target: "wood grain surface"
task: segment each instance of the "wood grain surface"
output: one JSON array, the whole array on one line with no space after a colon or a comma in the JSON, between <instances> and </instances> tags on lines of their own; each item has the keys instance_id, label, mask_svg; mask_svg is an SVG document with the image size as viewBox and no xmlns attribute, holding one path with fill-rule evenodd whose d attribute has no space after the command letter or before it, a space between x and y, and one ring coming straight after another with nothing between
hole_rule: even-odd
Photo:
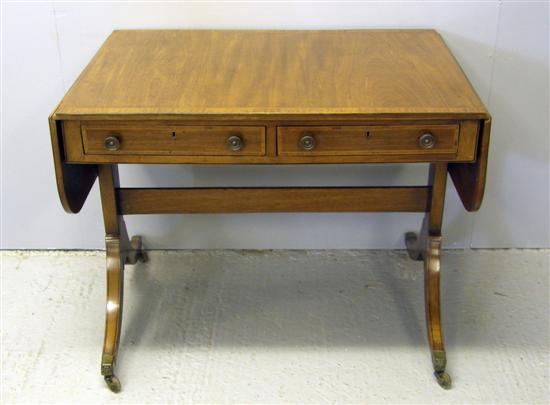
<instances>
[{"instance_id":1,"label":"wood grain surface","mask_svg":"<svg viewBox=\"0 0 550 405\"><path fill-rule=\"evenodd\" d=\"M126 188L116 189L120 213L125 215L140 214L201 213L256 213L279 212L428 212L430 191L429 187L331 187L327 188L311 187L282 187L277 188L158 188L154 189L134 188Z\"/></svg>"},{"instance_id":2,"label":"wood grain surface","mask_svg":"<svg viewBox=\"0 0 550 405\"><path fill-rule=\"evenodd\" d=\"M277 114L290 115L309 114L330 115L353 114L469 114L478 118L487 118L486 110L439 34L433 30L347 30L315 31L225 30L124 30L113 32L67 94L55 112L57 120L74 116L150 115L158 118L164 115L248 115Z\"/></svg>"}]
</instances>

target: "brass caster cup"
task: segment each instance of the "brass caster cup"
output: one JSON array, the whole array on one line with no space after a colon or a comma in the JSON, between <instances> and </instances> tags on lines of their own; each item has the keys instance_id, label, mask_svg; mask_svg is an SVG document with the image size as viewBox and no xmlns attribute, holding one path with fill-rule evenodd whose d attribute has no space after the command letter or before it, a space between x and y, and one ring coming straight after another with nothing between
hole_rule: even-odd
<instances>
[{"instance_id":1,"label":"brass caster cup","mask_svg":"<svg viewBox=\"0 0 550 405\"><path fill-rule=\"evenodd\" d=\"M110 375L112 376L104 376L104 379L108 387L112 392L116 393L120 392L121 388L121 384L119 379L114 375Z\"/></svg>"},{"instance_id":2,"label":"brass caster cup","mask_svg":"<svg viewBox=\"0 0 550 405\"><path fill-rule=\"evenodd\" d=\"M434 374L438 383L442 388L446 389L450 389L452 385L452 380L449 374L445 372L435 372Z\"/></svg>"}]
</instances>

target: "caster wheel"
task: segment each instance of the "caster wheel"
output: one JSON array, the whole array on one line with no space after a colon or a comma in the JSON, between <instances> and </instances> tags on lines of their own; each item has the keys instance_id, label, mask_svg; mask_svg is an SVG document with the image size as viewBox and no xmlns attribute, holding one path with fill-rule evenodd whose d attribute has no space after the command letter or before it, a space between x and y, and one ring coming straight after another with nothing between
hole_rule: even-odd
<instances>
[{"instance_id":1,"label":"caster wheel","mask_svg":"<svg viewBox=\"0 0 550 405\"><path fill-rule=\"evenodd\" d=\"M452 380L449 374L445 372L434 373L438 383L442 388L446 389L450 389L452 385Z\"/></svg>"},{"instance_id":2,"label":"caster wheel","mask_svg":"<svg viewBox=\"0 0 550 405\"><path fill-rule=\"evenodd\" d=\"M110 375L112 376L105 376L104 378L106 383L108 387L112 392L116 393L120 392L121 388L121 384L119 379L114 375Z\"/></svg>"}]
</instances>

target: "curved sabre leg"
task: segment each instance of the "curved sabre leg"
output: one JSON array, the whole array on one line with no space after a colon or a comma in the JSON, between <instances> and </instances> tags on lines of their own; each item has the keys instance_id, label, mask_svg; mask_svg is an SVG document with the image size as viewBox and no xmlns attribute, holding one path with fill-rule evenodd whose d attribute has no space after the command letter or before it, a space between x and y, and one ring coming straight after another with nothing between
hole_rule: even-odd
<instances>
[{"instance_id":1,"label":"curved sabre leg","mask_svg":"<svg viewBox=\"0 0 550 405\"><path fill-rule=\"evenodd\" d=\"M440 386L446 389L451 388L452 382L451 378L445 370L446 366L446 356L441 318L440 295L440 264L441 236L428 236L426 240L426 247L424 261L425 293L425 304L428 338L434 370L434 374Z\"/></svg>"},{"instance_id":2,"label":"curved sabre leg","mask_svg":"<svg viewBox=\"0 0 550 405\"><path fill-rule=\"evenodd\" d=\"M129 240L123 217L118 211L117 204L116 188L119 187L118 170L117 165L98 165L98 173L106 234L107 280L107 294L106 317L104 343L101 364L101 373L112 392L120 392L121 385L113 370L116 363L121 331L121 327L123 304L123 285L124 281L123 272L125 263L134 264L139 261L147 261L147 256L143 250L141 237L136 236Z\"/></svg>"},{"instance_id":3,"label":"curved sabre leg","mask_svg":"<svg viewBox=\"0 0 550 405\"><path fill-rule=\"evenodd\" d=\"M117 236L106 236L106 243L107 269L107 288L106 321L103 351L101 366L101 372L110 390L116 393L120 391L121 387L120 381L114 372L117 357L120 338L123 307L124 273L124 262L134 264L139 261L145 261L147 258L142 246L141 237L135 235L132 239L130 249L126 252L121 246L121 238Z\"/></svg>"},{"instance_id":4,"label":"curved sabre leg","mask_svg":"<svg viewBox=\"0 0 550 405\"><path fill-rule=\"evenodd\" d=\"M405 235L405 243L410 257L415 260L424 260L424 286L427 333L435 376L440 386L446 389L451 387L451 378L445 370L446 366L446 357L441 319L440 296L440 265L441 239L441 230L447 173L447 163L430 164L429 185L431 190L428 210L424 218L420 234L410 232Z\"/></svg>"},{"instance_id":5,"label":"curved sabre leg","mask_svg":"<svg viewBox=\"0 0 550 405\"><path fill-rule=\"evenodd\" d=\"M107 271L107 292L106 315L106 321L104 341L101 366L101 372L110 390L114 392L119 392L121 388L120 382L114 373L120 337L123 305L123 287L124 279L123 275L124 265L123 254L120 244L120 238L117 236L106 236L106 243Z\"/></svg>"}]
</instances>

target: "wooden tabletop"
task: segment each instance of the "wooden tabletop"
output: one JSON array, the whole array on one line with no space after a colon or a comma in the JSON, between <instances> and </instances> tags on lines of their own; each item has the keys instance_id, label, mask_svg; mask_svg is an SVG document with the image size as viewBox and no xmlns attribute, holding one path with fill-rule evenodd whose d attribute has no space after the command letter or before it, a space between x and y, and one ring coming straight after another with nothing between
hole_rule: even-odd
<instances>
[{"instance_id":1,"label":"wooden tabletop","mask_svg":"<svg viewBox=\"0 0 550 405\"><path fill-rule=\"evenodd\" d=\"M247 115L318 115L339 116L343 114L361 115L402 115L423 116L430 114L470 116L474 118L488 117L487 111L439 34L433 30L353 30L309 31L233 30L123 30L112 33L59 105L53 116L58 119L115 116L159 117L165 115L183 116L204 115L232 116Z\"/></svg>"}]
</instances>

